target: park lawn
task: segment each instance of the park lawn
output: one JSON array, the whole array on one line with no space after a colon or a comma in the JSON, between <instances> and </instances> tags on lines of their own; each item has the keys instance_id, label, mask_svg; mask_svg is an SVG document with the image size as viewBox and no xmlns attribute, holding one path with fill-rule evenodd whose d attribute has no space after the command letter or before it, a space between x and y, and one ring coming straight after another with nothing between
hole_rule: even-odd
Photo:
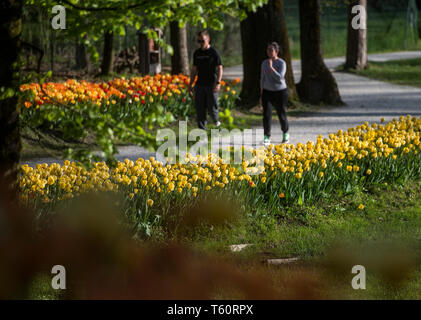
<instances>
[{"instance_id":1,"label":"park lawn","mask_svg":"<svg viewBox=\"0 0 421 320\"><path fill-rule=\"evenodd\" d=\"M309 206L294 206L274 212L265 212L264 205L252 216L246 216L239 224L220 231L203 232L189 241L199 250L227 255L242 270L267 272L280 291L286 290L290 279L309 279L316 282L312 298L347 299L419 299L421 295L421 251L418 246L421 235L421 181L412 181L403 185L379 185L369 190L357 190L351 195L343 197L334 196L329 200L324 200ZM364 265L367 270L367 290L353 290L350 284L353 276L351 272L352 267L358 264ZM281 266L267 266L265 260L270 259L293 258L299 258L299 262ZM231 253L227 247L232 244L254 244L236 253ZM218 298L234 298L221 292ZM360 202L366 206L363 210L357 209Z\"/></svg>"},{"instance_id":2,"label":"park lawn","mask_svg":"<svg viewBox=\"0 0 421 320\"><path fill-rule=\"evenodd\" d=\"M323 157L317 167L312 168L305 177L299 172L292 176L281 160L271 154L264 157L266 170L259 177L239 176L238 182L230 184L228 178L235 182L235 170L220 162L216 165L209 164L215 178L211 186L201 184L209 181L208 170L190 171L191 180L186 170L194 167L178 164L169 168L161 183L154 172L163 172L157 161L131 163L127 161L118 165L112 176L108 175L109 169L102 164L103 170L95 168L95 172L82 172L67 161L64 175L54 167L43 166L32 169L24 165L21 179L22 199L26 206L35 207L43 216L37 224L41 228L57 215L60 206L59 202L80 192L76 185L83 183L83 177L89 176L92 180L85 179L85 188L94 188L96 183L121 191L123 205L117 200L115 210L124 213L120 220L139 245L179 243L188 248L192 248L202 256L227 259L236 270L246 274L252 280L258 272L271 280L262 282L265 286L264 293L274 288L279 293L275 297L317 298L418 298L421 271L419 245L421 237L421 184L419 168L419 121L415 118L401 117L399 122L371 127L369 136L361 131L366 127L351 128L345 134L345 142L354 141L355 131L363 137L355 147L367 148L372 152L366 163L355 160L362 160L363 153L352 162L358 151L352 149L348 154L340 152L340 145L336 145L336 159L326 163L324 152L330 140L319 143L320 149L315 152L309 147L307 153L278 151L284 158L306 160ZM351 271L356 264L367 268L368 291L354 291L350 289ZM266 265L268 259L299 258L298 262L280 267ZM50 298L45 280L35 281L34 297L41 291L44 298ZM129 186L134 179L128 177L142 168L142 176L143 190L136 189L138 185ZM215 291L215 298L237 298L236 294L222 289ZM230 251L229 246L234 244L253 244L237 254ZM398 133L405 134L406 144L398 146L395 139L401 137ZM170 193L175 190L174 174L181 172L187 176L177 177L177 193ZM394 144L395 148L384 148L380 142L384 140ZM277 166L285 174L275 177L278 170L267 176ZM183 195L182 181L190 181ZM337 141L342 132L330 137L331 141ZM144 172L152 167L156 168L149 175ZM201 176L205 176L207 180L196 183ZM376 143L364 144L369 138ZM292 159L289 165L299 167ZM47 176L49 181L43 182L42 178ZM393 131L392 125L400 131ZM40 194L33 194L34 188Z\"/></svg>"},{"instance_id":3,"label":"park lawn","mask_svg":"<svg viewBox=\"0 0 421 320\"><path fill-rule=\"evenodd\" d=\"M231 263L234 268L252 275L263 273L269 278L281 297L289 298L334 299L419 299L421 295L421 251L418 244L421 234L421 181L409 181L403 185L378 185L368 190L358 190L347 196L334 196L329 200L324 200L309 206L293 206L274 212L267 212L263 203L253 216L245 215L236 224L217 228L210 228L206 226L195 227L189 235L176 239L204 254L216 255ZM30 299L59 299L60 295L50 287L51 275L42 275L32 284ZM357 264L364 265L367 271L366 290L353 290L350 284L353 276L350 269ZM279 266L267 266L266 259L299 257L298 262ZM235 293L217 289L214 298L221 299L243 298ZM254 244L234 254L228 249L229 245L242 243ZM361 202L366 206L362 211L356 208ZM168 239L153 239L165 243ZM305 289L300 289L303 283L307 283Z\"/></svg>"},{"instance_id":4,"label":"park lawn","mask_svg":"<svg viewBox=\"0 0 421 320\"><path fill-rule=\"evenodd\" d=\"M408 85L417 87L421 87L421 57L416 59L400 60L396 61L380 62L370 62L368 69L356 72L357 74L371 78L384 81L391 82L397 84L404 85Z\"/></svg>"}]
</instances>

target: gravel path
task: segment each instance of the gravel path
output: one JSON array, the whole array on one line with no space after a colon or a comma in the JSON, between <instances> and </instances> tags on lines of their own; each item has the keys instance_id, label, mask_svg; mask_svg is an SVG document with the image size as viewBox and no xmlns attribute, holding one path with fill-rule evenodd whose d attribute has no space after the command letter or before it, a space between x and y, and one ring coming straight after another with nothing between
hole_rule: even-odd
<instances>
[{"instance_id":1,"label":"gravel path","mask_svg":"<svg viewBox=\"0 0 421 320\"><path fill-rule=\"evenodd\" d=\"M342 99L347 105L343 107L327 107L315 112L310 112L299 117L289 117L291 143L306 142L310 140L314 141L319 134L326 136L330 133L334 133L341 129L346 129L360 124L365 121L372 122L378 122L382 117L387 121L400 116L410 114L414 116L421 116L421 88L397 85L374 80L351 74L339 72L334 72ZM421 57L421 51L409 51L369 55L369 61L382 61L406 59ZM126 146L120 148L116 159L123 160L127 158L134 160L140 157L147 158L156 154L136 146ZM261 144L263 137L262 130L255 131L263 127L256 127L253 133L243 135L245 145ZM242 78L242 65L224 69L224 79ZM274 117L272 131L272 143L280 143L282 139L282 133L276 117ZM325 59L326 65L332 70L344 63L344 57ZM38 163L63 162L52 158L39 158L24 162L32 166ZM295 81L299 82L300 74L300 61L294 60L293 65Z\"/></svg>"},{"instance_id":2,"label":"gravel path","mask_svg":"<svg viewBox=\"0 0 421 320\"><path fill-rule=\"evenodd\" d=\"M290 142L295 144L299 142L315 141L319 134L326 136L330 133L334 133L341 129L346 129L360 124L366 121L371 122L378 122L382 117L387 121L400 116L409 114L415 116L421 116L421 88L392 84L342 72L334 72L333 74L337 81L341 96L346 105L342 107L328 107L296 117L289 117L290 129ZM368 55L368 60L381 62L386 61L408 59L421 57L421 51L406 51ZM274 115L272 130L272 142L276 144L282 142L282 133L278 119ZM242 65L224 69L224 77L228 79L243 78ZM325 59L325 63L332 71L345 62L343 57ZM293 65L295 81L299 82L301 75L301 64L299 60L293 60ZM258 137L253 137L258 143L263 140L262 133ZM246 139L246 144L252 143L249 135Z\"/></svg>"}]
</instances>

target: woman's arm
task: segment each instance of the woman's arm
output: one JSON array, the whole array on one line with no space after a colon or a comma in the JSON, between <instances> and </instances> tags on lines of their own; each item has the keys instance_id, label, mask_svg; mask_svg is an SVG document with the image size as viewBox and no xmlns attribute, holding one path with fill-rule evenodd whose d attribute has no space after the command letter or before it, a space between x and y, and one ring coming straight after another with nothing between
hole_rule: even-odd
<instances>
[{"instance_id":1,"label":"woman's arm","mask_svg":"<svg viewBox=\"0 0 421 320\"><path fill-rule=\"evenodd\" d=\"M274 80L279 83L281 83L285 76L286 72L286 64L285 62L281 60L281 65L279 73L273 66L274 65L270 65L271 67L271 75Z\"/></svg>"}]
</instances>

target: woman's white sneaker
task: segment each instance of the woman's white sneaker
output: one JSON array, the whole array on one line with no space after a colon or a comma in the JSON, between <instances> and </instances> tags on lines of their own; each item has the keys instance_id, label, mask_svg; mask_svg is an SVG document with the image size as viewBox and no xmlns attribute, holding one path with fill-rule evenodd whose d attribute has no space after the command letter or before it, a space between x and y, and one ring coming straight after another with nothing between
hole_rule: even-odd
<instances>
[{"instance_id":1,"label":"woman's white sneaker","mask_svg":"<svg viewBox=\"0 0 421 320\"><path fill-rule=\"evenodd\" d=\"M265 135L264 138L264 142L263 140L264 144L265 145L269 145L270 143L270 137L269 137Z\"/></svg>"}]
</instances>

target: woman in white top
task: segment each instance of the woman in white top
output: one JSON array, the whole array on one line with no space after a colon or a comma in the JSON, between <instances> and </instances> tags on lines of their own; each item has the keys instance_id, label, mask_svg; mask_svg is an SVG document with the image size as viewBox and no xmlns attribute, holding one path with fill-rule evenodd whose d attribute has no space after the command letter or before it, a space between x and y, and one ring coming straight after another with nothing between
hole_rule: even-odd
<instances>
[{"instance_id":1,"label":"woman in white top","mask_svg":"<svg viewBox=\"0 0 421 320\"><path fill-rule=\"evenodd\" d=\"M285 79L286 69L286 65L285 61L278 57L279 51L279 46L276 42L272 42L267 47L267 52L268 58L262 62L261 69L260 85L261 91L260 103L263 107L264 144L269 144L271 135L272 109L274 105L278 115L283 133L283 138L282 143L289 143L289 136L288 131L289 127L286 113L286 109L288 100L288 93Z\"/></svg>"}]
</instances>

